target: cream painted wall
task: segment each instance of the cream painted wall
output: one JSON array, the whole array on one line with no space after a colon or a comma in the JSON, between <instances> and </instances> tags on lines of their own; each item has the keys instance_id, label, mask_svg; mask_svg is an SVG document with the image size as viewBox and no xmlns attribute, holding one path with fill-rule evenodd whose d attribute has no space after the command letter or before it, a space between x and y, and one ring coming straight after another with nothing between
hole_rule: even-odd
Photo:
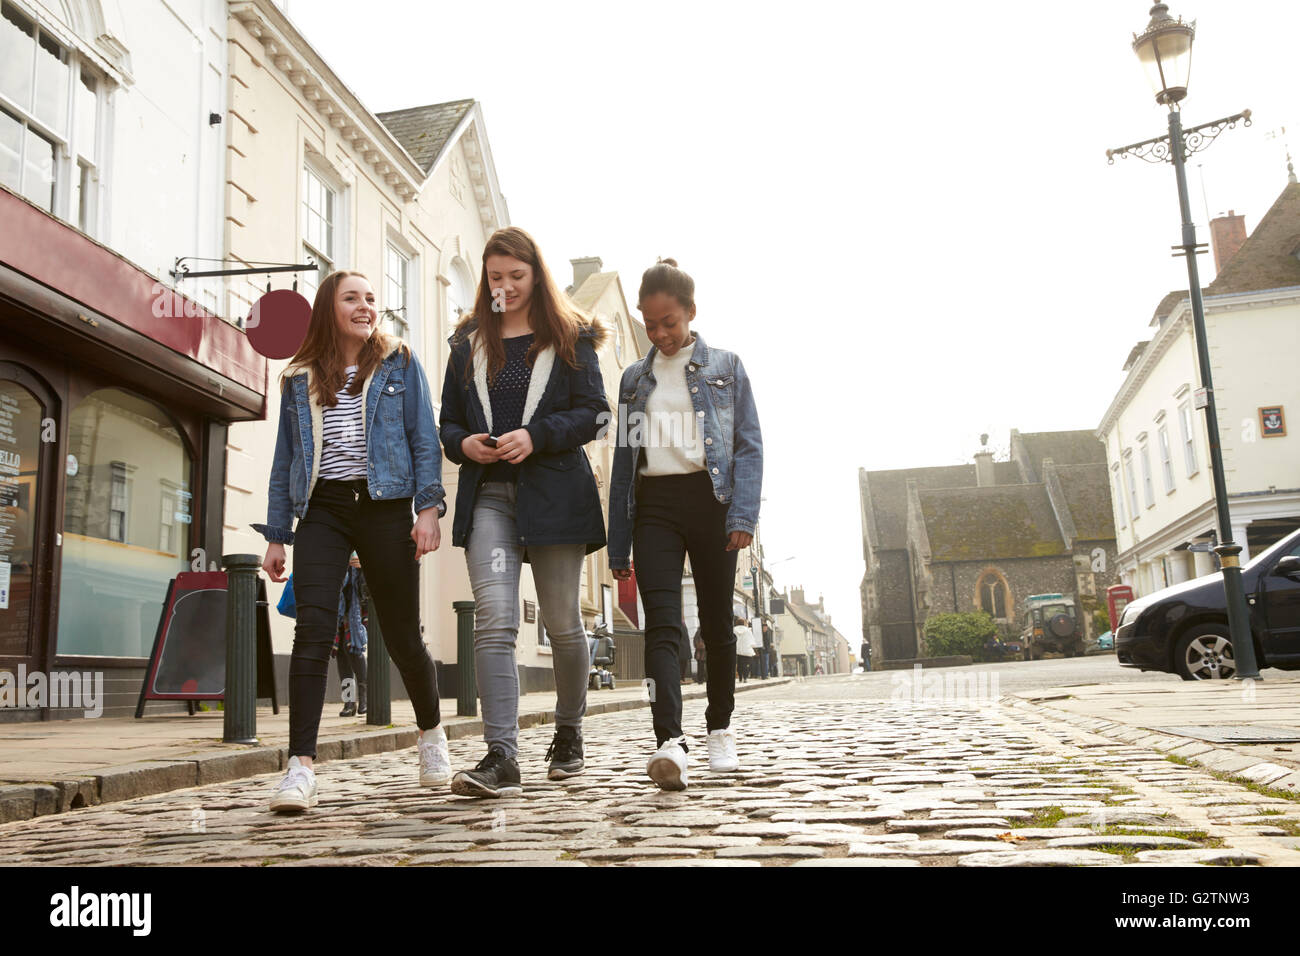
<instances>
[{"instance_id":1,"label":"cream painted wall","mask_svg":"<svg viewBox=\"0 0 1300 956\"><path fill-rule=\"evenodd\" d=\"M303 253L303 169L307 162L338 190L336 268L356 269L368 275L384 309L384 252L390 240L411 258L410 287L415 303L410 342L426 369L437 412L448 349L445 342L452 325L445 292L451 261L459 256L476 282L488 233L475 204L452 196L449 169L453 155L464 165L463 141L458 141L411 201L404 201L361 155L310 105L301 88L269 61L265 48L239 20L229 21L232 114L227 147L226 255L252 261L301 262ZM224 551L265 553L266 543L248 524L266 520L266 485L274 450L279 410L278 376L287 362L270 362L266 421L233 425L229 430ZM425 640L436 660L456 661L456 624L452 601L472 598L462 550L451 546L457 466L444 462L443 475L449 513L441 522L443 546L421 562L421 600ZM265 286L265 278L254 276L254 282L233 281L228 290L228 315L245 315ZM537 651L535 625L522 625L519 661L526 666L549 666L549 653ZM274 650L287 653L292 647L293 621L272 615ZM524 574L521 599L536 600L529 574ZM291 278L276 277L272 287L287 288ZM328 92L339 99L348 95L341 87ZM270 585L272 599L277 599L282 585ZM293 548L288 548L288 565L292 570Z\"/></svg>"},{"instance_id":2,"label":"cream painted wall","mask_svg":"<svg viewBox=\"0 0 1300 956\"><path fill-rule=\"evenodd\" d=\"M1192 516L1212 509L1213 492L1203 411L1193 410L1196 472L1188 478L1179 419L1180 405L1191 402L1199 377L1190 311L1183 305L1169 319L1148 347L1148 356L1163 345L1167 348L1103 434L1114 495L1115 467L1118 463L1123 508L1116 507L1117 543L1126 580L1141 594L1211 571L1213 564L1206 555L1164 550L1168 542L1144 543ZM1300 352L1300 290L1285 292L1217 297L1206 300L1206 322L1226 478L1234 521L1244 509L1243 495L1300 487L1300 437L1261 437L1258 408L1275 404L1300 414L1300 382L1294 372L1294 356ZM1173 491L1166 490L1161 463L1158 416L1163 412L1171 446ZM1141 462L1142 433L1150 458L1154 506L1147 505ZM1130 452L1139 496L1135 521L1131 505L1124 455ZM1267 505L1252 497L1252 514ZM1282 513L1291 513L1293 508L1281 502ZM1204 525L1213 525L1212 511Z\"/></svg>"}]
</instances>

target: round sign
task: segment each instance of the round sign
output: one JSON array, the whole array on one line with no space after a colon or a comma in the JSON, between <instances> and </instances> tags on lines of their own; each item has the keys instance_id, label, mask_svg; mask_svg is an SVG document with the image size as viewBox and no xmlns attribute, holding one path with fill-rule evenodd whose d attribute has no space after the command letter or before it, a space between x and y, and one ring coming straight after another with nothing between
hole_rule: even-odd
<instances>
[{"instance_id":1,"label":"round sign","mask_svg":"<svg viewBox=\"0 0 1300 956\"><path fill-rule=\"evenodd\" d=\"M267 358L276 359L286 359L294 355L305 339L311 316L311 303L297 291L281 289L270 292L260 297L253 305L251 313L245 323L247 336L254 349Z\"/></svg>"}]
</instances>

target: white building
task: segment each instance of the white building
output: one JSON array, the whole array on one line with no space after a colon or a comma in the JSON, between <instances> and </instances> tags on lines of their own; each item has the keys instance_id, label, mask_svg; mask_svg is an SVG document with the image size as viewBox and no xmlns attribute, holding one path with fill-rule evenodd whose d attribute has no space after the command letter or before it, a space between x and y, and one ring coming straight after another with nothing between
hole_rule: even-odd
<instances>
[{"instance_id":1,"label":"white building","mask_svg":"<svg viewBox=\"0 0 1300 956\"><path fill-rule=\"evenodd\" d=\"M1204 292L1205 318L1234 541L1243 547L1242 562L1300 525L1300 436L1287 433L1286 414L1300 414L1300 378L1296 374L1296 358L1300 353L1300 188L1293 173L1289 183L1248 239L1240 216L1223 217L1210 224L1220 273ZM1141 595L1217 569L1217 558L1205 549L1218 535L1206 429L1195 397L1200 381L1188 293L1174 291L1161 302L1152 319L1152 338L1134 347L1125 366L1128 376L1095 431L1107 448L1121 578Z\"/></svg>"},{"instance_id":2,"label":"white building","mask_svg":"<svg viewBox=\"0 0 1300 956\"><path fill-rule=\"evenodd\" d=\"M106 716L133 711L170 580L205 553L214 561L222 555L223 451L228 425L263 417L267 368L239 328L223 320L219 281L188 279L177 297L170 272L183 257L200 270L222 256L227 108L227 3L215 0L0 0L0 462L0 661L46 671L89 661L106 672ZM0 720L82 716L81 712L9 710Z\"/></svg>"}]
</instances>

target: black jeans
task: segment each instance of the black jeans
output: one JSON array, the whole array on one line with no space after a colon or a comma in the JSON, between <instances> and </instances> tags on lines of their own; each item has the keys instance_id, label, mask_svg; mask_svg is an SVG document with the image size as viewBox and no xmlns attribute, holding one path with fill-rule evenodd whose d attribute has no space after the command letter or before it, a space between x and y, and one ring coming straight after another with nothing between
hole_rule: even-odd
<instances>
[{"instance_id":1,"label":"black jeans","mask_svg":"<svg viewBox=\"0 0 1300 956\"><path fill-rule=\"evenodd\" d=\"M421 731L440 724L439 702L434 663L421 640L419 615L418 568L411 532L413 521L411 498L383 501L371 500L364 479L352 481L319 480L294 537L294 587L297 606L297 621L289 673L290 756L314 756L326 688L329 660L336 630L340 591L351 552L355 550L366 575L385 644L402 677Z\"/></svg>"},{"instance_id":2,"label":"black jeans","mask_svg":"<svg viewBox=\"0 0 1300 956\"><path fill-rule=\"evenodd\" d=\"M728 536L725 529L728 506L715 500L710 477L702 471L689 474L641 478L636 494L637 510L633 535L633 554L638 586L645 611L645 673L653 682L651 708L657 745L682 736L679 655L682 616L681 589L685 555L689 554L696 588L701 635L708 659L706 727L709 731L728 728L734 705L735 667L735 638L732 628L732 600L738 551L725 551Z\"/></svg>"}]
</instances>

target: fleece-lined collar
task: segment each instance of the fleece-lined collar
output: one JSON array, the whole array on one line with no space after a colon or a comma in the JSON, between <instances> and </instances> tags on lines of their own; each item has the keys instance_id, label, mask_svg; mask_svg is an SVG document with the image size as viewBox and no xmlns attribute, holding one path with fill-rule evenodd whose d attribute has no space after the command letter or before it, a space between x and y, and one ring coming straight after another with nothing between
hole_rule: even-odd
<instances>
[{"instance_id":1,"label":"fleece-lined collar","mask_svg":"<svg viewBox=\"0 0 1300 956\"><path fill-rule=\"evenodd\" d=\"M530 377L521 426L529 424L539 405L550 379L556 354L554 346L548 346L538 352L535 357ZM471 353L475 386L485 418L489 435L495 435L487 377L487 362L477 328L468 336Z\"/></svg>"}]
</instances>

